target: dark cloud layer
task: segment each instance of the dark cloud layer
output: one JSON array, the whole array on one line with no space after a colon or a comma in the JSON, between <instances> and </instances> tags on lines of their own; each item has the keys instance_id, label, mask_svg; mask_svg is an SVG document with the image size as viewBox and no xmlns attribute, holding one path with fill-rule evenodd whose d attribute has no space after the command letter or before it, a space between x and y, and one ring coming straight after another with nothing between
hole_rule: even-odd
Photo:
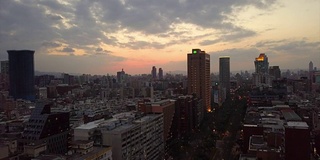
<instances>
[{"instance_id":1,"label":"dark cloud layer","mask_svg":"<svg viewBox=\"0 0 320 160\"><path fill-rule=\"evenodd\" d=\"M72 48L66 47L61 50L59 50L57 51L64 52L74 52L76 51Z\"/></svg>"},{"instance_id":2,"label":"dark cloud layer","mask_svg":"<svg viewBox=\"0 0 320 160\"><path fill-rule=\"evenodd\" d=\"M186 44L191 41L200 40L199 45L204 46L210 45L222 42L237 42L248 37L256 36L258 32L233 24L232 21L228 21L228 15L233 14L234 10L240 10L249 6L262 10L268 10L278 2L275 0L265 0L261 1L245 0L127 0L83 0L79 1L73 0L68 1L48 0L0 0L0 22L1 26L0 35L0 58L6 58L6 50L13 49L31 49L41 52L41 61L39 61L40 66L44 66L45 56L52 51L56 51L65 52L69 55L77 55L76 50L83 50L85 56L65 56L72 61L80 61L79 59L83 58L82 63L94 64L93 59L97 59L101 60L99 65L105 64L104 60L111 63L126 60L119 55L113 55L112 48L105 50L101 46L115 46L120 48L143 49L149 48L154 49L162 49L168 46L179 44ZM309 52L312 56L316 56L319 52L319 42L310 43L306 40L297 41L293 40L286 40L274 41L270 40L256 43L248 49L230 49L213 53L211 59L215 59L220 55L228 54L236 58L243 58L243 55L255 57L260 52L260 48L267 48L271 53L278 54L286 54L290 53L298 55L304 52ZM195 26L200 30L211 29L216 31L213 39L211 33L196 36L191 34L187 36L190 32L187 30L183 31L175 30L174 26L179 24L191 24ZM167 38L168 42L142 40L130 35L134 31L146 36L152 35L161 38ZM124 42L118 37L111 36L120 31L127 35L129 40ZM49 57L56 62L62 59L63 55L53 58L51 54ZM98 58L94 55L103 55ZM90 60L86 60L88 56Z\"/></svg>"},{"instance_id":3,"label":"dark cloud layer","mask_svg":"<svg viewBox=\"0 0 320 160\"><path fill-rule=\"evenodd\" d=\"M230 33L220 38L220 41L226 41L253 35L254 31L244 29L229 22L225 22L226 16L232 12L232 8L248 6L254 6L258 8L267 8L274 4L275 0L257 1L238 0L224 1L217 1L208 0L192 1L188 0L182 1L167 0L163 1L153 0L134 0L136 1L126 0L122 1L116 0L105 1L101 0L65 1L65 3L55 0L25 0L21 1L3 0L0 3L0 22L2 26L0 34L1 49L24 48L38 49L43 41L57 41L68 44L71 48L78 48L90 45L97 45L102 43L135 49L145 48L147 46L158 49L174 43L164 44L160 44L156 42L146 42L133 40L127 43L118 42L119 39L103 34L114 33L120 30L125 30L129 33L133 31L142 33L147 35L151 34L160 36L167 34L179 36L183 33L173 31L172 25L182 23L190 23L203 28L210 28ZM209 41L202 43L207 45Z\"/></svg>"}]
</instances>

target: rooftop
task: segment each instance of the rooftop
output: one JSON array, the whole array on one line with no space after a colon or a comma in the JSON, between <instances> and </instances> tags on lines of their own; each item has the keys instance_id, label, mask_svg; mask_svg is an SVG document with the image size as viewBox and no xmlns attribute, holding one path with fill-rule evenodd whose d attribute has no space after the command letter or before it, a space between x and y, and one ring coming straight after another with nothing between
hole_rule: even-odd
<instances>
[{"instance_id":1,"label":"rooftop","mask_svg":"<svg viewBox=\"0 0 320 160\"><path fill-rule=\"evenodd\" d=\"M147 115L136 120L134 121L137 123L139 123L149 121L154 119L160 115L158 114L151 114Z\"/></svg>"},{"instance_id":2,"label":"rooftop","mask_svg":"<svg viewBox=\"0 0 320 160\"><path fill-rule=\"evenodd\" d=\"M290 128L303 129L308 129L309 127L306 122L298 121L300 122L287 122L287 126Z\"/></svg>"},{"instance_id":3,"label":"rooftop","mask_svg":"<svg viewBox=\"0 0 320 160\"><path fill-rule=\"evenodd\" d=\"M135 124L126 124L119 126L109 131L114 132L115 132L119 133L127 130L136 126Z\"/></svg>"},{"instance_id":4,"label":"rooftop","mask_svg":"<svg viewBox=\"0 0 320 160\"><path fill-rule=\"evenodd\" d=\"M90 140L76 140L74 141L70 142L73 144L87 144L94 141Z\"/></svg>"},{"instance_id":5,"label":"rooftop","mask_svg":"<svg viewBox=\"0 0 320 160\"><path fill-rule=\"evenodd\" d=\"M282 113L286 121L300 121L302 120L293 110L289 109L284 109L286 110L281 110Z\"/></svg>"},{"instance_id":6,"label":"rooftop","mask_svg":"<svg viewBox=\"0 0 320 160\"><path fill-rule=\"evenodd\" d=\"M105 119L101 119L91 122L81 125L80 126L75 128L76 129L87 129L85 130L97 128L99 124L103 122L104 120Z\"/></svg>"},{"instance_id":7,"label":"rooftop","mask_svg":"<svg viewBox=\"0 0 320 160\"><path fill-rule=\"evenodd\" d=\"M67 159L76 160L90 159L98 154L101 154L101 156L103 152L104 153L111 152L112 147L93 147L93 151L90 152L84 155L75 155Z\"/></svg>"},{"instance_id":8,"label":"rooftop","mask_svg":"<svg viewBox=\"0 0 320 160\"><path fill-rule=\"evenodd\" d=\"M168 104L173 103L173 101L169 99L164 99L166 100L162 100L155 102L152 103L152 106L163 106Z\"/></svg>"}]
</instances>

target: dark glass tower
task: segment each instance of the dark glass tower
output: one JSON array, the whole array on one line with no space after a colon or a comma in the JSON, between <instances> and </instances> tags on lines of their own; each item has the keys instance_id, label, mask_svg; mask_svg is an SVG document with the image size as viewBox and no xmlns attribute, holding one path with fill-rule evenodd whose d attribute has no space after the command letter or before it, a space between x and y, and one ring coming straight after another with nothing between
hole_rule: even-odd
<instances>
[{"instance_id":1,"label":"dark glass tower","mask_svg":"<svg viewBox=\"0 0 320 160\"><path fill-rule=\"evenodd\" d=\"M221 86L225 88L226 89L226 93L227 95L230 94L230 57L228 56L224 56L219 58L219 79Z\"/></svg>"},{"instance_id":2,"label":"dark glass tower","mask_svg":"<svg viewBox=\"0 0 320 160\"><path fill-rule=\"evenodd\" d=\"M10 96L11 96L15 99L24 99L33 101L35 100L34 87L34 51L28 50L8 50L9 60L9 68L10 90Z\"/></svg>"}]
</instances>

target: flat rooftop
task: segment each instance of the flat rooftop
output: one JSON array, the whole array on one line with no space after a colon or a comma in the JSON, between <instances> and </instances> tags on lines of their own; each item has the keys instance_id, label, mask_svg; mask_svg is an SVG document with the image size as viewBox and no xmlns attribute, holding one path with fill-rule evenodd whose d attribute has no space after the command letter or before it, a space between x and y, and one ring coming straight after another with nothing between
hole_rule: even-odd
<instances>
[{"instance_id":1,"label":"flat rooftop","mask_svg":"<svg viewBox=\"0 0 320 160\"><path fill-rule=\"evenodd\" d=\"M282 113L286 121L300 121L302 120L293 110L289 109L284 109L286 110L281 110Z\"/></svg>"},{"instance_id":2,"label":"flat rooftop","mask_svg":"<svg viewBox=\"0 0 320 160\"><path fill-rule=\"evenodd\" d=\"M70 157L67 159L74 160L82 160L91 158L97 155L98 154L106 153L110 151L111 152L112 147L96 147L94 146L92 151L84 155L75 155L71 157Z\"/></svg>"},{"instance_id":3,"label":"flat rooftop","mask_svg":"<svg viewBox=\"0 0 320 160\"><path fill-rule=\"evenodd\" d=\"M150 121L158 117L160 114L149 114L136 120L133 122L139 123L143 122Z\"/></svg>"},{"instance_id":4,"label":"flat rooftop","mask_svg":"<svg viewBox=\"0 0 320 160\"><path fill-rule=\"evenodd\" d=\"M120 133L127 130L136 126L135 124L126 124L119 126L113 129L109 130L111 132L116 132Z\"/></svg>"},{"instance_id":5,"label":"flat rooftop","mask_svg":"<svg viewBox=\"0 0 320 160\"><path fill-rule=\"evenodd\" d=\"M77 145L83 144L87 144L94 141L90 140L74 140L76 141L72 141L71 144L79 144Z\"/></svg>"},{"instance_id":6,"label":"flat rooftop","mask_svg":"<svg viewBox=\"0 0 320 160\"><path fill-rule=\"evenodd\" d=\"M298 122L294 122L290 121L292 122L287 122L287 126L290 128L304 129L308 129L309 127L306 122L301 122L303 121Z\"/></svg>"},{"instance_id":7,"label":"flat rooftop","mask_svg":"<svg viewBox=\"0 0 320 160\"><path fill-rule=\"evenodd\" d=\"M83 129L87 130L97 128L99 124L103 122L104 120L105 119L100 119L98 120L84 124L80 125L81 126L74 128L77 129Z\"/></svg>"},{"instance_id":8,"label":"flat rooftop","mask_svg":"<svg viewBox=\"0 0 320 160\"><path fill-rule=\"evenodd\" d=\"M151 105L154 106L165 106L169 104L172 104L173 102L173 101L169 99L164 99L166 100L161 100L156 102L152 102Z\"/></svg>"}]
</instances>

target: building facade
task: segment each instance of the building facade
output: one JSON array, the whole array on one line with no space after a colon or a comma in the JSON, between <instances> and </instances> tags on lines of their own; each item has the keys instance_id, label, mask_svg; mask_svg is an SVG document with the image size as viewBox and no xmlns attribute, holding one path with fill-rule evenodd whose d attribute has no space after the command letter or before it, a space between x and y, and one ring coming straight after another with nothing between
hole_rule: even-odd
<instances>
[{"instance_id":1,"label":"building facade","mask_svg":"<svg viewBox=\"0 0 320 160\"><path fill-rule=\"evenodd\" d=\"M63 112L57 113L51 112L51 105L43 102L38 102L35 109L34 109L28 122L26 127L25 127L21 141L25 146L30 146L46 144L46 153L50 153L63 154L67 153L68 149L69 131L70 130L69 125L69 112Z\"/></svg>"},{"instance_id":2,"label":"building facade","mask_svg":"<svg viewBox=\"0 0 320 160\"><path fill-rule=\"evenodd\" d=\"M211 91L210 78L210 55L205 53L205 51L201 51L200 49L192 49L192 53L187 54L187 58L188 86L188 94L193 95L191 94L196 94L196 96L204 100L204 109L208 111L211 111L211 94L210 89Z\"/></svg>"},{"instance_id":3,"label":"building facade","mask_svg":"<svg viewBox=\"0 0 320 160\"><path fill-rule=\"evenodd\" d=\"M255 63L255 73L262 73L266 74L268 73L269 65L268 58L265 53L262 53L258 56L260 57L255 58L254 65Z\"/></svg>"},{"instance_id":4,"label":"building facade","mask_svg":"<svg viewBox=\"0 0 320 160\"><path fill-rule=\"evenodd\" d=\"M253 73L253 83L255 86L268 85L270 86L272 81L269 75L269 65L268 58L265 53L262 53L258 56L260 57L255 58L254 65L255 63L255 73Z\"/></svg>"},{"instance_id":5,"label":"building facade","mask_svg":"<svg viewBox=\"0 0 320 160\"><path fill-rule=\"evenodd\" d=\"M159 79L162 80L163 78L163 69L161 68L159 68Z\"/></svg>"},{"instance_id":6,"label":"building facade","mask_svg":"<svg viewBox=\"0 0 320 160\"><path fill-rule=\"evenodd\" d=\"M225 88L226 90L226 95L229 95L230 93L230 57L228 56L223 56L225 57L220 57L219 60L219 76L220 86L221 88Z\"/></svg>"},{"instance_id":7,"label":"building facade","mask_svg":"<svg viewBox=\"0 0 320 160\"><path fill-rule=\"evenodd\" d=\"M94 145L111 146L112 148L112 159L120 160L131 159L159 159L163 157L164 151L164 125L163 114L150 114L142 115L135 112L125 112L114 115L112 119L105 120L103 119L94 121L80 126L74 129L74 140L93 140Z\"/></svg>"},{"instance_id":8,"label":"building facade","mask_svg":"<svg viewBox=\"0 0 320 160\"><path fill-rule=\"evenodd\" d=\"M9 60L9 68L10 90L10 96L11 96L15 99L24 99L34 101L35 99L34 78L34 51L28 50L8 50Z\"/></svg>"},{"instance_id":9,"label":"building facade","mask_svg":"<svg viewBox=\"0 0 320 160\"><path fill-rule=\"evenodd\" d=\"M151 72L152 78L155 79L157 78L157 71L155 66L153 66Z\"/></svg>"},{"instance_id":10,"label":"building facade","mask_svg":"<svg viewBox=\"0 0 320 160\"><path fill-rule=\"evenodd\" d=\"M269 74L272 78L276 80L281 78L281 71L279 66L270 66L269 69Z\"/></svg>"}]
</instances>

